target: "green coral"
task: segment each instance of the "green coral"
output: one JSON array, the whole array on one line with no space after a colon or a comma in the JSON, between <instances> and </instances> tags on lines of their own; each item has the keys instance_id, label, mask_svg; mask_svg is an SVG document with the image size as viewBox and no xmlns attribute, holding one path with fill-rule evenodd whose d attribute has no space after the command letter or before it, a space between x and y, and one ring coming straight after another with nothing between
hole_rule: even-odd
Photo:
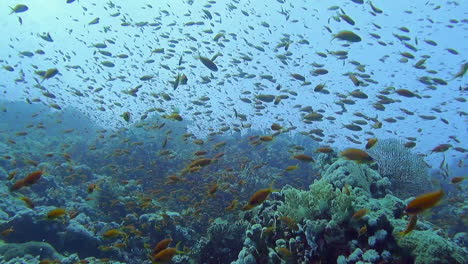
<instances>
[{"instance_id":1,"label":"green coral","mask_svg":"<svg viewBox=\"0 0 468 264\"><path fill-rule=\"evenodd\" d=\"M356 162L342 159L339 159L330 166L328 168L323 175L323 179L324 179L336 187L341 188L347 184L354 187L359 187L366 191L366 192L370 193L370 184L382 179L380 175L375 171L371 169L365 164L357 164Z\"/></svg>"},{"instance_id":2,"label":"green coral","mask_svg":"<svg viewBox=\"0 0 468 264\"><path fill-rule=\"evenodd\" d=\"M334 188L331 184L322 179L311 184L309 191L298 190L293 188L286 188L282 190L285 196L285 202L277 209L281 214L290 217L298 222L302 222L305 219L328 219L337 224L342 223L347 218L349 218L352 212L352 202L354 197Z\"/></svg>"},{"instance_id":3,"label":"green coral","mask_svg":"<svg viewBox=\"0 0 468 264\"><path fill-rule=\"evenodd\" d=\"M414 258L415 264L432 264L465 263L468 253L466 250L456 245L455 243L445 239L438 235L432 230L427 230L423 231L415 231L405 236L397 238L397 243L401 248L409 250Z\"/></svg>"}]
</instances>

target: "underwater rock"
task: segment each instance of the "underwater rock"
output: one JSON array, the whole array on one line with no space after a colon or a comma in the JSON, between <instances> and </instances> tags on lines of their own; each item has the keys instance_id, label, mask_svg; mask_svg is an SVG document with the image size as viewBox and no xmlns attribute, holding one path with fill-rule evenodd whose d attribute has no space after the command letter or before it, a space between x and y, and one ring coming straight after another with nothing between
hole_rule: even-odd
<instances>
[{"instance_id":1,"label":"underwater rock","mask_svg":"<svg viewBox=\"0 0 468 264\"><path fill-rule=\"evenodd\" d=\"M66 223L60 219L54 220L48 220L46 217L47 213L56 207L42 206L37 206L35 210L25 209L19 211L4 224L0 225L0 229L13 228L15 236L8 236L4 238L7 242L22 243L30 241L45 241L57 248L60 247L60 240L61 242L60 234L65 231Z\"/></svg>"},{"instance_id":2,"label":"underwater rock","mask_svg":"<svg viewBox=\"0 0 468 264\"><path fill-rule=\"evenodd\" d=\"M79 253L77 254L82 257L98 256L101 253L98 249L98 247L101 243L100 239L95 236L94 233L89 230L83 225L76 218L71 220L65 231L61 241L62 246L60 250ZM84 214L81 214L76 217L81 219L88 218Z\"/></svg>"},{"instance_id":3,"label":"underwater rock","mask_svg":"<svg viewBox=\"0 0 468 264\"><path fill-rule=\"evenodd\" d=\"M13 196L9 196L12 198L8 199L0 199L0 227L3 222L8 221L8 219L12 216L13 216L20 211L25 210L30 210L25 206L24 202L19 199L18 199L13 198ZM0 185L0 193L7 194L11 193L10 192L8 186L4 185Z\"/></svg>"},{"instance_id":4,"label":"underwater rock","mask_svg":"<svg viewBox=\"0 0 468 264\"><path fill-rule=\"evenodd\" d=\"M12 259L16 257L22 257L28 254L32 256L40 256L40 260L47 259L53 260L57 259L59 260L63 258L50 244L43 242L39 242L31 241L24 243L11 243L5 244L0 246L0 254L7 261Z\"/></svg>"}]
</instances>

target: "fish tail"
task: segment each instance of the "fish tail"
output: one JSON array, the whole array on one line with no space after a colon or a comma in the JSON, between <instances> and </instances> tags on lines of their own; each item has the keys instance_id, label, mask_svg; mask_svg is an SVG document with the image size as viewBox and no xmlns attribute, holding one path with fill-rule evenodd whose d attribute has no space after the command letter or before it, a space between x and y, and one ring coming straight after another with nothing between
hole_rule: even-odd
<instances>
[{"instance_id":1,"label":"fish tail","mask_svg":"<svg viewBox=\"0 0 468 264\"><path fill-rule=\"evenodd\" d=\"M396 234L400 237L403 237L409 233L410 232L401 231Z\"/></svg>"}]
</instances>

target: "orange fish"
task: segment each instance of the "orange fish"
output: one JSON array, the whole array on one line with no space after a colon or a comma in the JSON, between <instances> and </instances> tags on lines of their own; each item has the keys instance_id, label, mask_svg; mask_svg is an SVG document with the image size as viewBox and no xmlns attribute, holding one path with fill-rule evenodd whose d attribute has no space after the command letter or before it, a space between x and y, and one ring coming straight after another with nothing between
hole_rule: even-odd
<instances>
[{"instance_id":1,"label":"orange fish","mask_svg":"<svg viewBox=\"0 0 468 264\"><path fill-rule=\"evenodd\" d=\"M238 204L238 200L235 199L231 201L230 205L225 208L226 211L232 211L236 209Z\"/></svg>"},{"instance_id":2,"label":"orange fish","mask_svg":"<svg viewBox=\"0 0 468 264\"><path fill-rule=\"evenodd\" d=\"M367 233L367 226L365 225L361 227L358 232L358 236L361 236Z\"/></svg>"},{"instance_id":3,"label":"orange fish","mask_svg":"<svg viewBox=\"0 0 468 264\"><path fill-rule=\"evenodd\" d=\"M25 203L28 208L33 209L34 209L35 206L31 199L27 197L21 197L18 199L20 199Z\"/></svg>"},{"instance_id":4,"label":"orange fish","mask_svg":"<svg viewBox=\"0 0 468 264\"><path fill-rule=\"evenodd\" d=\"M7 179L10 180L11 180L16 176L17 172L18 171L12 171L14 172L10 172L8 175Z\"/></svg>"},{"instance_id":5,"label":"orange fish","mask_svg":"<svg viewBox=\"0 0 468 264\"><path fill-rule=\"evenodd\" d=\"M451 179L451 183L454 184L456 184L462 182L464 180L468 179L468 177L455 177Z\"/></svg>"},{"instance_id":6,"label":"orange fish","mask_svg":"<svg viewBox=\"0 0 468 264\"><path fill-rule=\"evenodd\" d=\"M398 234L403 236L411 232L415 228L417 221L417 215L411 215L410 219L407 226L405 230L398 233Z\"/></svg>"},{"instance_id":7,"label":"orange fish","mask_svg":"<svg viewBox=\"0 0 468 264\"><path fill-rule=\"evenodd\" d=\"M333 151L333 149L329 147L320 147L316 149L315 152L318 153L332 153Z\"/></svg>"},{"instance_id":8,"label":"orange fish","mask_svg":"<svg viewBox=\"0 0 468 264\"><path fill-rule=\"evenodd\" d=\"M274 191L272 187L273 186L268 187L270 188L262 189L254 193L249 200L249 202L241 209L244 211L250 210L251 209L263 203L268 197L270 193Z\"/></svg>"},{"instance_id":9,"label":"orange fish","mask_svg":"<svg viewBox=\"0 0 468 264\"><path fill-rule=\"evenodd\" d=\"M260 140L262 141L269 142L267 141L272 141L273 139L273 137L271 136L264 136L260 137Z\"/></svg>"},{"instance_id":10,"label":"orange fish","mask_svg":"<svg viewBox=\"0 0 468 264\"><path fill-rule=\"evenodd\" d=\"M11 228L6 229L1 232L0 233L1 236L7 236L13 232L14 232L14 231L13 227L9 227Z\"/></svg>"},{"instance_id":11,"label":"orange fish","mask_svg":"<svg viewBox=\"0 0 468 264\"><path fill-rule=\"evenodd\" d=\"M408 214L415 215L420 213L428 209L433 207L438 204L438 203L442 198L444 194L443 190L441 188L441 190L424 194L417 197L408 203L408 204L405 209L405 210Z\"/></svg>"},{"instance_id":12,"label":"orange fish","mask_svg":"<svg viewBox=\"0 0 468 264\"><path fill-rule=\"evenodd\" d=\"M220 153L216 155L215 155L212 160L216 160L224 156L224 153Z\"/></svg>"},{"instance_id":13,"label":"orange fish","mask_svg":"<svg viewBox=\"0 0 468 264\"><path fill-rule=\"evenodd\" d=\"M97 184L93 183L92 183L88 185L87 190L88 193L93 193L96 188L97 188Z\"/></svg>"},{"instance_id":14,"label":"orange fish","mask_svg":"<svg viewBox=\"0 0 468 264\"><path fill-rule=\"evenodd\" d=\"M349 160L351 160L355 161L359 164L364 163L370 163L374 162L373 158L366 152L362 150L353 148L348 148L340 153L341 156Z\"/></svg>"},{"instance_id":15,"label":"orange fish","mask_svg":"<svg viewBox=\"0 0 468 264\"><path fill-rule=\"evenodd\" d=\"M43 171L35 171L31 173L24 178L16 182L10 187L10 191L15 191L20 189L25 186L29 186L35 183L39 180L43 173Z\"/></svg>"},{"instance_id":16,"label":"orange fish","mask_svg":"<svg viewBox=\"0 0 468 264\"><path fill-rule=\"evenodd\" d=\"M276 123L273 123L270 128L275 131L277 131L282 129L282 126Z\"/></svg>"},{"instance_id":17,"label":"orange fish","mask_svg":"<svg viewBox=\"0 0 468 264\"><path fill-rule=\"evenodd\" d=\"M166 238L157 243L153 250L153 255L156 255L163 250L166 249L173 240L170 238Z\"/></svg>"},{"instance_id":18,"label":"orange fish","mask_svg":"<svg viewBox=\"0 0 468 264\"><path fill-rule=\"evenodd\" d=\"M215 183L211 185L208 191L208 196L213 197L215 197L215 194L218 189L219 185L216 183Z\"/></svg>"},{"instance_id":19,"label":"orange fish","mask_svg":"<svg viewBox=\"0 0 468 264\"><path fill-rule=\"evenodd\" d=\"M193 154L196 156L202 156L208 153L206 152L208 151L197 151Z\"/></svg>"},{"instance_id":20,"label":"orange fish","mask_svg":"<svg viewBox=\"0 0 468 264\"><path fill-rule=\"evenodd\" d=\"M366 144L365 148L368 149L372 148L377 142L378 141L377 138L371 138L367 140L367 144Z\"/></svg>"},{"instance_id":21,"label":"orange fish","mask_svg":"<svg viewBox=\"0 0 468 264\"><path fill-rule=\"evenodd\" d=\"M64 217L66 214L66 210L62 208L57 208L48 212L46 216L48 220L53 220L55 219Z\"/></svg>"},{"instance_id":22,"label":"orange fish","mask_svg":"<svg viewBox=\"0 0 468 264\"><path fill-rule=\"evenodd\" d=\"M200 158L202 159L198 159L192 162L189 166L189 168L200 167L202 167L206 166L210 164L212 160L207 158Z\"/></svg>"},{"instance_id":23,"label":"orange fish","mask_svg":"<svg viewBox=\"0 0 468 264\"><path fill-rule=\"evenodd\" d=\"M111 238L115 238L121 236L125 238L127 235L126 233L117 229L112 229L108 230L102 234L103 237L108 239Z\"/></svg>"},{"instance_id":24,"label":"orange fish","mask_svg":"<svg viewBox=\"0 0 468 264\"><path fill-rule=\"evenodd\" d=\"M352 218L357 220L361 218L366 215L369 211L368 209L361 209L357 211L353 214Z\"/></svg>"},{"instance_id":25,"label":"orange fish","mask_svg":"<svg viewBox=\"0 0 468 264\"><path fill-rule=\"evenodd\" d=\"M287 172L296 170L300 167L297 165L291 165L287 167L286 166L285 171L287 171Z\"/></svg>"},{"instance_id":26,"label":"orange fish","mask_svg":"<svg viewBox=\"0 0 468 264\"><path fill-rule=\"evenodd\" d=\"M444 152L448 150L448 149L452 147L452 145L448 144L441 144L437 146L431 150L431 153L436 152Z\"/></svg>"},{"instance_id":27,"label":"orange fish","mask_svg":"<svg viewBox=\"0 0 468 264\"><path fill-rule=\"evenodd\" d=\"M10 187L10 191L15 191L20 189L25 186L24 181L23 179L17 181Z\"/></svg>"},{"instance_id":28,"label":"orange fish","mask_svg":"<svg viewBox=\"0 0 468 264\"><path fill-rule=\"evenodd\" d=\"M177 248L166 248L162 250L153 256L152 257L152 262L155 264L161 264L170 262L175 255L178 254L184 254L184 252L178 250L178 246L180 242L179 242L176 247Z\"/></svg>"},{"instance_id":29,"label":"orange fish","mask_svg":"<svg viewBox=\"0 0 468 264\"><path fill-rule=\"evenodd\" d=\"M298 154L292 157L295 159L297 159L301 161L310 162L314 162L314 160L311 156L304 154Z\"/></svg>"},{"instance_id":30,"label":"orange fish","mask_svg":"<svg viewBox=\"0 0 468 264\"><path fill-rule=\"evenodd\" d=\"M23 179L24 183L25 186L29 186L35 183L40 179L43 174L43 171L35 171L31 173Z\"/></svg>"}]
</instances>

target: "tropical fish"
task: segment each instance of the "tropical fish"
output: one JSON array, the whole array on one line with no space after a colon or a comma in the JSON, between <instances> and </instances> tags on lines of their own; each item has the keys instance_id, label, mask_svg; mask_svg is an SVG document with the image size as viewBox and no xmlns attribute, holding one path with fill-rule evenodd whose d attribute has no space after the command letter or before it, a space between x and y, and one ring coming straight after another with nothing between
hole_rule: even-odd
<instances>
[{"instance_id":1,"label":"tropical fish","mask_svg":"<svg viewBox=\"0 0 468 264\"><path fill-rule=\"evenodd\" d=\"M50 33L45 33L42 35L38 34L38 36L42 38L44 40L49 42L53 42L53 40L51 36L50 37Z\"/></svg>"},{"instance_id":2,"label":"tropical fish","mask_svg":"<svg viewBox=\"0 0 468 264\"><path fill-rule=\"evenodd\" d=\"M10 187L10 191L15 191L21 189L21 188L26 186L30 186L34 184L40 179L43 174L43 171L34 171L26 176L26 177L18 181Z\"/></svg>"},{"instance_id":3,"label":"tropical fish","mask_svg":"<svg viewBox=\"0 0 468 264\"><path fill-rule=\"evenodd\" d=\"M219 185L216 183L212 184L209 188L208 192L208 196L213 197L215 197L215 194L218 189Z\"/></svg>"},{"instance_id":4,"label":"tropical fish","mask_svg":"<svg viewBox=\"0 0 468 264\"><path fill-rule=\"evenodd\" d=\"M467 62L465 63L464 63L461 67L460 71L454 75L455 76L451 79L459 78L463 77L468 71L468 62Z\"/></svg>"},{"instance_id":5,"label":"tropical fish","mask_svg":"<svg viewBox=\"0 0 468 264\"><path fill-rule=\"evenodd\" d=\"M271 187L264 189L262 189L254 193L251 197L248 202L242 209L244 211L250 210L257 206L261 204L267 199L271 192L275 191L272 185L269 186Z\"/></svg>"},{"instance_id":6,"label":"tropical fish","mask_svg":"<svg viewBox=\"0 0 468 264\"><path fill-rule=\"evenodd\" d=\"M131 117L131 116L130 112L127 111L122 114L121 115L122 118L127 122L129 122Z\"/></svg>"},{"instance_id":7,"label":"tropical fish","mask_svg":"<svg viewBox=\"0 0 468 264\"><path fill-rule=\"evenodd\" d=\"M178 246L180 243L179 241L176 246L175 248L167 248L163 249L156 254L155 254L151 257L153 264L161 264L170 262L175 255L178 254L185 254L185 252L178 250Z\"/></svg>"},{"instance_id":8,"label":"tropical fish","mask_svg":"<svg viewBox=\"0 0 468 264\"><path fill-rule=\"evenodd\" d=\"M370 211L367 209L361 209L357 211L352 215L352 218L357 220L360 219L368 213Z\"/></svg>"},{"instance_id":9,"label":"tropical fish","mask_svg":"<svg viewBox=\"0 0 468 264\"><path fill-rule=\"evenodd\" d=\"M377 138L371 138L367 140L367 144L366 144L365 148L368 149L372 148L377 142L378 141Z\"/></svg>"},{"instance_id":10,"label":"tropical fish","mask_svg":"<svg viewBox=\"0 0 468 264\"><path fill-rule=\"evenodd\" d=\"M368 230L367 225L365 225L361 227L358 231L358 236L361 236L367 233Z\"/></svg>"},{"instance_id":11,"label":"tropical fish","mask_svg":"<svg viewBox=\"0 0 468 264\"><path fill-rule=\"evenodd\" d=\"M291 165L287 167L286 166L285 171L289 171L287 172L297 170L299 167L299 165Z\"/></svg>"},{"instance_id":12,"label":"tropical fish","mask_svg":"<svg viewBox=\"0 0 468 264\"><path fill-rule=\"evenodd\" d=\"M35 206L33 202L30 198L24 196L19 198L19 199L23 201L26 205L28 208L33 209L34 209Z\"/></svg>"},{"instance_id":13,"label":"tropical fish","mask_svg":"<svg viewBox=\"0 0 468 264\"><path fill-rule=\"evenodd\" d=\"M373 163L374 161L374 159L366 152L362 150L353 148L348 148L340 153L341 156L349 160L352 160L357 162L358 163Z\"/></svg>"},{"instance_id":14,"label":"tropical fish","mask_svg":"<svg viewBox=\"0 0 468 264\"><path fill-rule=\"evenodd\" d=\"M26 5L22 4L17 4L14 8L10 7L11 11L10 14L16 13L20 13L24 12L28 10L28 7Z\"/></svg>"},{"instance_id":15,"label":"tropical fish","mask_svg":"<svg viewBox=\"0 0 468 264\"><path fill-rule=\"evenodd\" d=\"M406 229L398 233L399 235L403 236L411 232L416 227L417 219L417 215L415 214L416 215L411 215L407 226Z\"/></svg>"},{"instance_id":16,"label":"tropical fish","mask_svg":"<svg viewBox=\"0 0 468 264\"><path fill-rule=\"evenodd\" d=\"M461 182L467 179L468 179L468 177L454 177L451 179L451 183L454 184L456 184Z\"/></svg>"},{"instance_id":17,"label":"tropical fish","mask_svg":"<svg viewBox=\"0 0 468 264\"><path fill-rule=\"evenodd\" d=\"M318 153L332 153L335 151L330 147L320 147L316 149L315 152Z\"/></svg>"},{"instance_id":18,"label":"tropical fish","mask_svg":"<svg viewBox=\"0 0 468 264\"><path fill-rule=\"evenodd\" d=\"M64 217L66 214L66 210L62 208L58 208L51 210L47 213L46 218L49 220L53 220Z\"/></svg>"},{"instance_id":19,"label":"tropical fish","mask_svg":"<svg viewBox=\"0 0 468 264\"><path fill-rule=\"evenodd\" d=\"M409 202L405 209L405 211L409 214L413 215L418 214L426 210L435 206L439 203L442 198L444 194L443 190L439 190L439 191L432 192L421 195Z\"/></svg>"},{"instance_id":20,"label":"tropical fish","mask_svg":"<svg viewBox=\"0 0 468 264\"><path fill-rule=\"evenodd\" d=\"M348 31L344 30L346 31L341 31L336 34L334 34L332 40L336 38L337 39L346 41L351 42L359 42L362 40L360 36L351 31Z\"/></svg>"},{"instance_id":21,"label":"tropical fish","mask_svg":"<svg viewBox=\"0 0 468 264\"><path fill-rule=\"evenodd\" d=\"M0 233L0 235L4 237L7 236L15 231L13 227L11 226L10 228L2 230Z\"/></svg>"},{"instance_id":22,"label":"tropical fish","mask_svg":"<svg viewBox=\"0 0 468 264\"><path fill-rule=\"evenodd\" d=\"M155 255L162 251L163 250L167 248L168 248L169 244L173 241L171 238L166 238L157 243L153 250L153 255Z\"/></svg>"},{"instance_id":23,"label":"tropical fish","mask_svg":"<svg viewBox=\"0 0 468 264\"><path fill-rule=\"evenodd\" d=\"M431 150L431 153L436 152L444 152L451 148L453 146L450 144L441 144L437 146Z\"/></svg>"},{"instance_id":24,"label":"tropical fish","mask_svg":"<svg viewBox=\"0 0 468 264\"><path fill-rule=\"evenodd\" d=\"M179 113L175 112L169 115L162 115L163 118L179 121L182 121L183 119L180 115Z\"/></svg>"},{"instance_id":25,"label":"tropical fish","mask_svg":"<svg viewBox=\"0 0 468 264\"><path fill-rule=\"evenodd\" d=\"M314 160L311 156L304 154L296 154L298 155L294 155L293 158L301 161L310 162L314 162Z\"/></svg>"},{"instance_id":26,"label":"tropical fish","mask_svg":"<svg viewBox=\"0 0 468 264\"><path fill-rule=\"evenodd\" d=\"M127 235L126 233L118 229L110 229L108 230L102 234L102 237L108 239L119 237L121 236L125 238Z\"/></svg>"},{"instance_id":27,"label":"tropical fish","mask_svg":"<svg viewBox=\"0 0 468 264\"><path fill-rule=\"evenodd\" d=\"M88 25L94 25L99 23L100 19L98 16L97 18L95 18L88 23Z\"/></svg>"},{"instance_id":28,"label":"tropical fish","mask_svg":"<svg viewBox=\"0 0 468 264\"><path fill-rule=\"evenodd\" d=\"M271 136L261 136L259 139L262 141L267 142L274 140L273 139L273 137Z\"/></svg>"},{"instance_id":29,"label":"tropical fish","mask_svg":"<svg viewBox=\"0 0 468 264\"><path fill-rule=\"evenodd\" d=\"M294 73L290 75L292 76L292 77L297 80L305 82L306 79L305 78L303 75L295 73Z\"/></svg>"},{"instance_id":30,"label":"tropical fish","mask_svg":"<svg viewBox=\"0 0 468 264\"><path fill-rule=\"evenodd\" d=\"M398 89L394 91L399 95L406 97L416 97L420 98L422 97L406 89Z\"/></svg>"},{"instance_id":31,"label":"tropical fish","mask_svg":"<svg viewBox=\"0 0 468 264\"><path fill-rule=\"evenodd\" d=\"M218 71L218 68L214 62L210 59L206 57L200 56L196 57L209 69L214 72Z\"/></svg>"},{"instance_id":32,"label":"tropical fish","mask_svg":"<svg viewBox=\"0 0 468 264\"><path fill-rule=\"evenodd\" d=\"M50 69L46 70L43 76L42 77L42 81L47 80L45 79L49 79L53 77L59 73L59 71L55 68Z\"/></svg>"}]
</instances>

